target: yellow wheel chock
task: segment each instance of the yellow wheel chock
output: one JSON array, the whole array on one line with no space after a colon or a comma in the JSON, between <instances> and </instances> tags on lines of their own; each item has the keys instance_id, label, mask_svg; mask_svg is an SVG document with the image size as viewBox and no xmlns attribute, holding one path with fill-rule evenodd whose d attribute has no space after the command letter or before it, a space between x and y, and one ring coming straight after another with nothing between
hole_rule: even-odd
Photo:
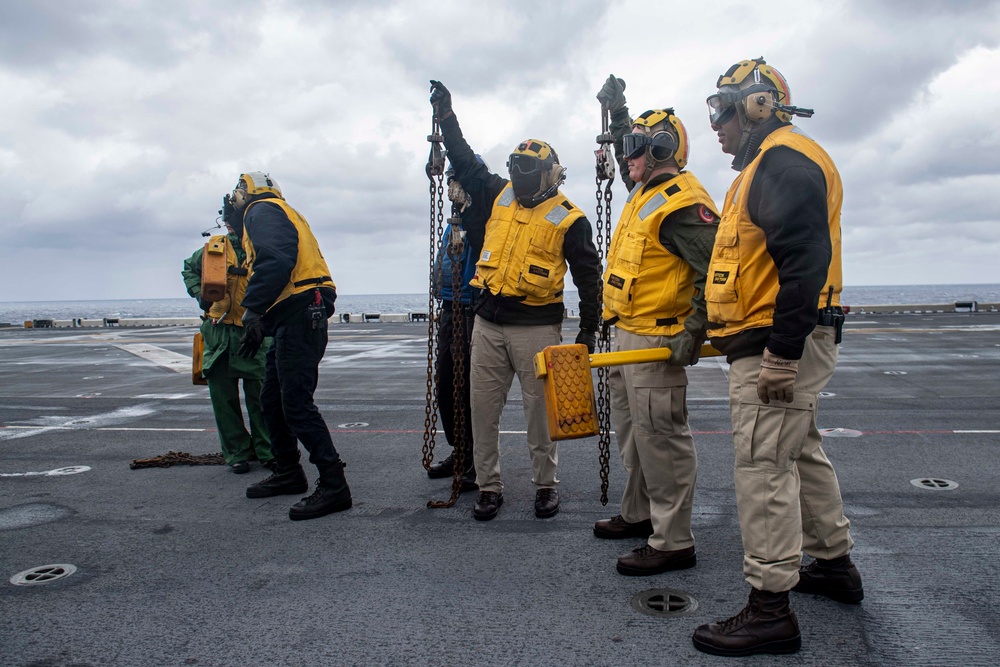
<instances>
[{"instance_id":1,"label":"yellow wheel chock","mask_svg":"<svg viewBox=\"0 0 1000 667\"><path fill-rule=\"evenodd\" d=\"M591 369L606 366L665 361L671 356L671 349L660 348L601 353L589 355L586 346L582 344L547 346L534 357L535 376L543 380L549 435L552 440L564 440L590 437L600 434ZM702 346L701 357L719 356L723 354L707 343Z\"/></svg>"}]
</instances>

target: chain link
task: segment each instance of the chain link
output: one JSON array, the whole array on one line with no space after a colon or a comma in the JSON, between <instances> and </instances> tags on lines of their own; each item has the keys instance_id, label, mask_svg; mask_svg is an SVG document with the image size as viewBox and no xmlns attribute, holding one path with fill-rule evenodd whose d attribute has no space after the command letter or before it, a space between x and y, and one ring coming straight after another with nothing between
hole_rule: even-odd
<instances>
[{"instance_id":1,"label":"chain link","mask_svg":"<svg viewBox=\"0 0 1000 667\"><path fill-rule=\"evenodd\" d=\"M611 218L612 187L615 176L615 171L612 147L613 138L609 130L609 112L602 107L602 133L597 138L599 148L595 151L596 161L596 197L597 225L596 242L602 262L606 264L612 235ZM602 367L597 370L598 381L597 392L599 436L598 456L600 467L601 493L601 504L606 505L608 501L610 466L610 449L611 435L609 367ZM597 348L597 352L609 352L611 343L610 327L601 326ZM602 181L607 181L603 191L601 187Z\"/></svg>"},{"instance_id":2,"label":"chain link","mask_svg":"<svg viewBox=\"0 0 1000 667\"><path fill-rule=\"evenodd\" d=\"M427 368L425 414L422 453L422 465L426 471L433 461L433 454L437 429L438 410L435 389L438 379L438 364L435 352L436 333L438 321L434 291L435 283L435 262L441 243L443 215L443 193L444 155L442 147L443 139L436 119L432 119L432 132L426 139L432 144L426 170L430 183L429 187L430 205L428 282L429 286L427 316L428 325L427 340Z\"/></svg>"},{"instance_id":3,"label":"chain link","mask_svg":"<svg viewBox=\"0 0 1000 667\"><path fill-rule=\"evenodd\" d=\"M451 352L453 363L453 380L452 403L454 412L453 417L454 457L451 494L447 501L431 501L427 503L428 508L445 508L453 506L460 497L462 481L466 468L466 443L465 366L467 347L465 336L466 323L464 306L461 299L463 270L461 263L465 242L458 205L453 202L452 209L452 216L449 221L452 237L447 240L447 251L451 264L452 313L452 325Z\"/></svg>"}]
</instances>

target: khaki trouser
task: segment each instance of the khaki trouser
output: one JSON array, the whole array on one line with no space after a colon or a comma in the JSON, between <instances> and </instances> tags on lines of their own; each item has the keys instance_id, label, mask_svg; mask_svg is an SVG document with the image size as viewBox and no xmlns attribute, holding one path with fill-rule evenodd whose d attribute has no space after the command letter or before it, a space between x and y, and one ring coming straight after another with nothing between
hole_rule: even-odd
<instances>
[{"instance_id":1,"label":"khaki trouser","mask_svg":"<svg viewBox=\"0 0 1000 667\"><path fill-rule=\"evenodd\" d=\"M779 592L791 589L797 583L802 549L812 557L831 559L850 553L853 543L848 519L844 516L841 495L835 471L821 448L822 438L816 426L818 393L824 388L834 372L837 356L833 327L817 327L807 340L794 385L793 403L775 402L763 405L755 393L762 356L738 359L730 367L730 402L734 433L735 461L735 484L744 551L744 572L748 583L759 590Z\"/></svg>"},{"instance_id":2,"label":"khaki trouser","mask_svg":"<svg viewBox=\"0 0 1000 667\"><path fill-rule=\"evenodd\" d=\"M473 451L479 491L501 492L503 488L500 476L499 453L499 428L501 416L515 373L520 383L527 426L527 440L533 468L532 482L539 488L552 488L556 487L557 444L549 438L542 381L534 376L533 357L545 347L561 344L561 325L498 325L476 316L473 331L471 357L471 411L474 447Z\"/></svg>"},{"instance_id":3,"label":"khaki trouser","mask_svg":"<svg viewBox=\"0 0 1000 667\"><path fill-rule=\"evenodd\" d=\"M609 375L612 415L619 451L628 476L621 504L621 516L630 523L651 519L653 529L647 544L661 551L682 549L695 545L690 523L697 472L697 458L687 418L686 397L687 376L684 368L670 366L665 362L611 366ZM614 350L619 351L663 347L669 337L640 335L616 328Z\"/></svg>"}]
</instances>

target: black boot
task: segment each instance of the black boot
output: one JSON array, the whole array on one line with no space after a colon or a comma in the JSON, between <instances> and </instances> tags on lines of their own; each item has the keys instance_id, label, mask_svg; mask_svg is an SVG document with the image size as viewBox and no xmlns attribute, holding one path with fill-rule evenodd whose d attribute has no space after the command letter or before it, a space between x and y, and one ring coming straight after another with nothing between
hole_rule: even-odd
<instances>
[{"instance_id":1,"label":"black boot","mask_svg":"<svg viewBox=\"0 0 1000 667\"><path fill-rule=\"evenodd\" d=\"M764 653L769 654L782 654L797 652L801 646L801 638L796 617L789 607L787 591L778 593L751 589L747 606L734 617L715 623L699 626L692 637L695 648L703 652L723 656L744 656Z\"/></svg>"},{"instance_id":2,"label":"black boot","mask_svg":"<svg viewBox=\"0 0 1000 667\"><path fill-rule=\"evenodd\" d=\"M306 520L321 517L331 513L342 511L348 509L352 506L352 496L344 474L344 464L340 462L332 468L322 471L315 490L310 496L304 498L289 509L289 519L294 520Z\"/></svg>"},{"instance_id":3,"label":"black boot","mask_svg":"<svg viewBox=\"0 0 1000 667\"><path fill-rule=\"evenodd\" d=\"M434 479L449 477L453 476L454 456L455 455L451 454L444 459L436 463L433 463L428 467L427 472L428 477Z\"/></svg>"},{"instance_id":4,"label":"black boot","mask_svg":"<svg viewBox=\"0 0 1000 667\"><path fill-rule=\"evenodd\" d=\"M277 469L273 474L261 481L247 488L246 493L247 498L261 498L279 495L305 493L308 489L308 481L301 466L296 460L293 464L287 464L283 466L279 463Z\"/></svg>"},{"instance_id":5,"label":"black boot","mask_svg":"<svg viewBox=\"0 0 1000 667\"><path fill-rule=\"evenodd\" d=\"M863 587L860 574L848 555L828 560L816 559L808 565L801 567L799 571L799 582L792 590L796 592L821 595L839 602L847 604L859 604L864 597Z\"/></svg>"}]
</instances>

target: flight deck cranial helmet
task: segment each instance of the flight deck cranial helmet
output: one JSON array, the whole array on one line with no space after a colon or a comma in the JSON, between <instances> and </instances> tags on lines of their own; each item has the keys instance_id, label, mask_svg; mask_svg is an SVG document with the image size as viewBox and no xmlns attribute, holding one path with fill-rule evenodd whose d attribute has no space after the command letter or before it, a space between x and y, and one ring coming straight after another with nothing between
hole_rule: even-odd
<instances>
[{"instance_id":1,"label":"flight deck cranial helmet","mask_svg":"<svg viewBox=\"0 0 1000 667\"><path fill-rule=\"evenodd\" d=\"M507 167L515 196L521 205L530 208L553 196L565 179L565 168L559 164L558 156L550 145L540 140L528 139L518 145L508 158Z\"/></svg>"},{"instance_id":2,"label":"flight deck cranial helmet","mask_svg":"<svg viewBox=\"0 0 1000 667\"><path fill-rule=\"evenodd\" d=\"M774 116L783 122L789 122L792 114L809 116L811 111L792 107L790 90L784 77L762 58L742 61L731 66L717 81L718 92L707 98L712 125L721 125L729 121L735 112L740 115L741 128L749 123L758 124Z\"/></svg>"},{"instance_id":3,"label":"flight deck cranial helmet","mask_svg":"<svg viewBox=\"0 0 1000 667\"><path fill-rule=\"evenodd\" d=\"M634 159L644 154L646 161L646 171L643 177L644 183L652 171L659 167L672 164L682 170L686 165L688 156L689 146L686 129L672 108L647 110L632 123L633 132L623 136L623 153L625 158Z\"/></svg>"},{"instance_id":4,"label":"flight deck cranial helmet","mask_svg":"<svg viewBox=\"0 0 1000 667\"><path fill-rule=\"evenodd\" d=\"M254 197L265 194L269 194L284 199L279 184L267 174L258 171L254 171L241 174L232 195L233 206L238 210L242 210Z\"/></svg>"}]
</instances>

